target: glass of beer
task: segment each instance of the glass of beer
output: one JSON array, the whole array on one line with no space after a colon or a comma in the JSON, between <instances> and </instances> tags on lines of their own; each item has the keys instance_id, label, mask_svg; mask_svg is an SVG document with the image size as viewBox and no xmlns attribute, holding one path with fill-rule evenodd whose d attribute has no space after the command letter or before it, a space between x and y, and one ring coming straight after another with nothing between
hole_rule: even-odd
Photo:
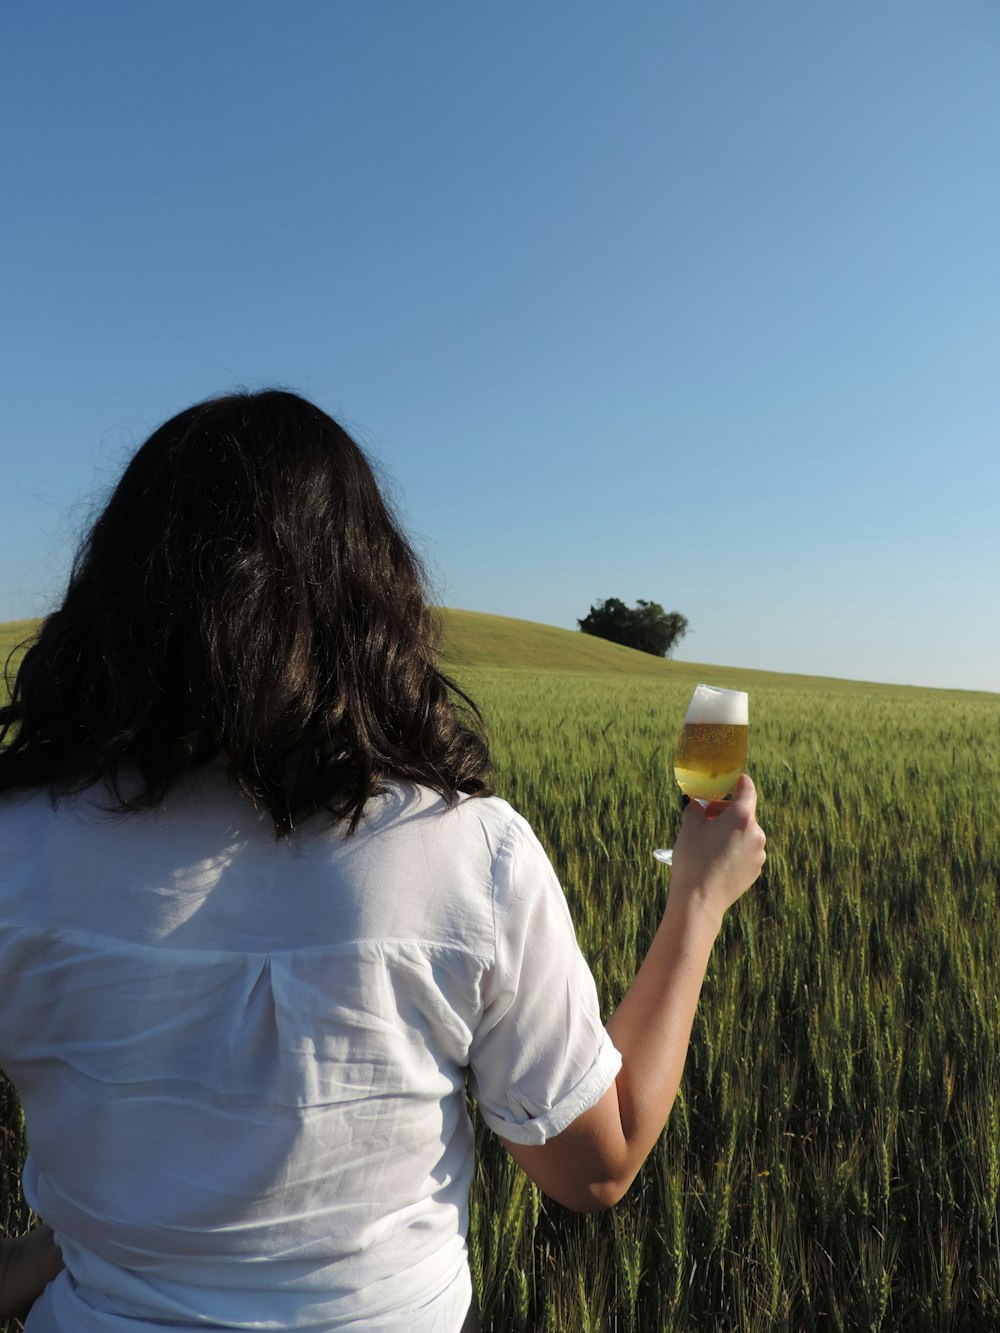
<instances>
[{"instance_id":1,"label":"glass of beer","mask_svg":"<svg viewBox=\"0 0 1000 1333\"><path fill-rule=\"evenodd\" d=\"M744 769L747 755L748 715L748 694L743 691L729 690L698 684L694 690L676 746L674 757L674 775L681 789L688 797L706 805L711 801L723 799L731 792ZM672 849L661 848L654 851L654 858L666 864L672 863Z\"/></svg>"}]
</instances>

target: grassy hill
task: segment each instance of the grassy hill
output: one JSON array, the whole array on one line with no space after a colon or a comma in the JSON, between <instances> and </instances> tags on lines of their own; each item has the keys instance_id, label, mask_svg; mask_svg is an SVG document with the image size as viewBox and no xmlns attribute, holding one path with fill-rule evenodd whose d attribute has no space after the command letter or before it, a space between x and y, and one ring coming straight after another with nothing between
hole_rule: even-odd
<instances>
[{"instance_id":1,"label":"grassy hill","mask_svg":"<svg viewBox=\"0 0 1000 1333\"><path fill-rule=\"evenodd\" d=\"M798 688L853 690L897 690L904 687L764 671L745 668L665 660L574 631L529 621L472 611L444 608L440 610L443 633L442 661L446 670L457 675L465 668L489 667L624 676L649 676L682 683L697 681L747 689L766 684L784 684ZM39 622L24 620L0 624L0 665L14 647L30 635Z\"/></svg>"},{"instance_id":2,"label":"grassy hill","mask_svg":"<svg viewBox=\"0 0 1000 1333\"><path fill-rule=\"evenodd\" d=\"M528 621L463 610L440 609L443 631L442 657L446 669L456 673L467 667L494 667L637 676L653 676L681 683L696 682L748 689L767 684L838 691L893 691L923 688L899 686L691 662L666 660L580 633Z\"/></svg>"},{"instance_id":3,"label":"grassy hill","mask_svg":"<svg viewBox=\"0 0 1000 1333\"><path fill-rule=\"evenodd\" d=\"M6 698L6 694L2 687L3 667L11 651L33 634L40 622L36 620L20 620L0 624L0 702Z\"/></svg>"},{"instance_id":4,"label":"grassy hill","mask_svg":"<svg viewBox=\"0 0 1000 1333\"><path fill-rule=\"evenodd\" d=\"M440 609L443 632L443 658L448 667L484 666L648 675L670 674L671 664L662 659L580 633L534 622L471 611Z\"/></svg>"}]
</instances>

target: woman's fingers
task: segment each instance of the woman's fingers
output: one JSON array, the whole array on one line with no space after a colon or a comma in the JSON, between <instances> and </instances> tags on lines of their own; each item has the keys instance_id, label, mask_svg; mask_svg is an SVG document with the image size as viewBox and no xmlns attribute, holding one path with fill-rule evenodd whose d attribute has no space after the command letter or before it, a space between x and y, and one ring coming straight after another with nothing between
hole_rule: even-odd
<instances>
[{"instance_id":1,"label":"woman's fingers","mask_svg":"<svg viewBox=\"0 0 1000 1333\"><path fill-rule=\"evenodd\" d=\"M693 802L686 808L685 814L693 805L695 812L701 811L705 818L711 819L716 818L734 808L738 811L741 821L745 820L748 811L750 820L755 816L757 796L755 785L747 774L742 774L738 780L730 799L709 802L705 808L697 802Z\"/></svg>"}]
</instances>

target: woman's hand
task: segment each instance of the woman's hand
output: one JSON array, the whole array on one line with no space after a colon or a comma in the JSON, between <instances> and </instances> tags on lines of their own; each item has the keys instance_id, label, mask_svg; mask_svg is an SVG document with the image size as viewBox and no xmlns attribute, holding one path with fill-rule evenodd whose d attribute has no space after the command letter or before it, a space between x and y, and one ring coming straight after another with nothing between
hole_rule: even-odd
<instances>
[{"instance_id":1,"label":"woman's hand","mask_svg":"<svg viewBox=\"0 0 1000 1333\"><path fill-rule=\"evenodd\" d=\"M693 800L686 806L680 831L675 843L669 894L671 898L686 897L706 908L721 923L722 916L757 879L765 860L765 835L755 819L756 791L752 780L745 774L740 777L731 800L710 803L706 809Z\"/></svg>"},{"instance_id":2,"label":"woman's hand","mask_svg":"<svg viewBox=\"0 0 1000 1333\"><path fill-rule=\"evenodd\" d=\"M50 1227L43 1224L20 1237L0 1239L0 1319L16 1318L23 1319L46 1285L63 1268L62 1257Z\"/></svg>"}]
</instances>

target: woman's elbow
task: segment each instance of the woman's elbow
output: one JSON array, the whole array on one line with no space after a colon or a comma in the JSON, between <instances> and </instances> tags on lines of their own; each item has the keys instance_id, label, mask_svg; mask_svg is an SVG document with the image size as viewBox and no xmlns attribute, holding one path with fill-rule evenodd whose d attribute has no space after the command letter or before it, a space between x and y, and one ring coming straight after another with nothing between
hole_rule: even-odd
<instances>
[{"instance_id":1,"label":"woman's elbow","mask_svg":"<svg viewBox=\"0 0 1000 1333\"><path fill-rule=\"evenodd\" d=\"M611 1179L589 1182L581 1181L575 1184L571 1189L561 1190L557 1193L546 1191L557 1202L571 1211L583 1214L596 1214L612 1208L625 1196L632 1182L632 1177L625 1179Z\"/></svg>"}]
</instances>

